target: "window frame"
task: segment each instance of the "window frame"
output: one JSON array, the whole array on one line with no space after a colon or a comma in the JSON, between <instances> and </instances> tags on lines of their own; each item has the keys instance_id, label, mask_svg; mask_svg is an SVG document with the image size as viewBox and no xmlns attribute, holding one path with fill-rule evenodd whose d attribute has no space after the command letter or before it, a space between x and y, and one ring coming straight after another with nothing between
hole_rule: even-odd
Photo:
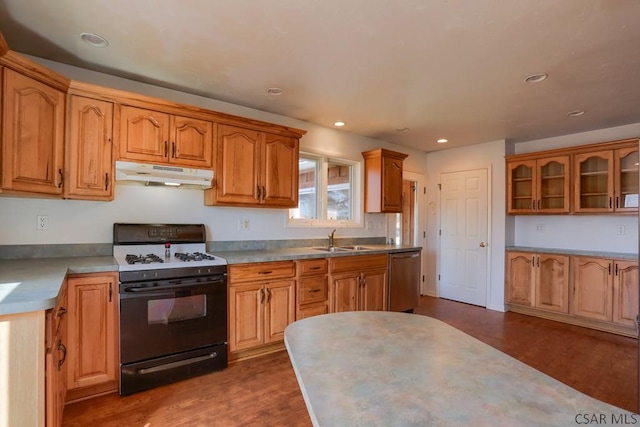
<instances>
[{"instance_id":1,"label":"window frame","mask_svg":"<svg viewBox=\"0 0 640 427\"><path fill-rule=\"evenodd\" d=\"M363 201L363 185L364 181L362 161L356 161L346 158L309 151L300 151L299 158L308 158L316 160L318 165L316 171L317 178L315 190L317 211L321 217L311 219L301 218L292 218L290 214L290 209L286 209L286 226L292 228L328 227L337 228L364 228ZM333 219L327 218L328 192L328 163L350 166L351 170L351 175L350 179L352 192L350 201L351 213L351 219L347 220Z\"/></svg>"}]
</instances>

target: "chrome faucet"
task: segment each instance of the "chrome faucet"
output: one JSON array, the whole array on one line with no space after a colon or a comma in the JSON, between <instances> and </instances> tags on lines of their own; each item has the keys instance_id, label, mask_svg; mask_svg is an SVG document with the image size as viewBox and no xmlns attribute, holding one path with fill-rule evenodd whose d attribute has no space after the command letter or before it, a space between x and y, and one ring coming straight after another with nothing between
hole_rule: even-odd
<instances>
[{"instance_id":1,"label":"chrome faucet","mask_svg":"<svg viewBox=\"0 0 640 427\"><path fill-rule=\"evenodd\" d=\"M330 248L334 247L334 235L336 231L336 229L332 229L334 230L328 235L329 240L328 247Z\"/></svg>"}]
</instances>

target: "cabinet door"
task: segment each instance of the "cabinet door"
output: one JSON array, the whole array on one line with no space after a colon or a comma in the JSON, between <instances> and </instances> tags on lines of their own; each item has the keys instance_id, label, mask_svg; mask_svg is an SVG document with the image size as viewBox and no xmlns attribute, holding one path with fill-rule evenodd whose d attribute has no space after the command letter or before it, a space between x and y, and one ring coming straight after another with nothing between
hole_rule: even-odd
<instances>
[{"instance_id":1,"label":"cabinet door","mask_svg":"<svg viewBox=\"0 0 640 427\"><path fill-rule=\"evenodd\" d=\"M635 327L635 320L638 313L638 265L636 262L624 261L615 261L614 274L614 294L613 321L617 323L630 326Z\"/></svg>"},{"instance_id":2,"label":"cabinet door","mask_svg":"<svg viewBox=\"0 0 640 427\"><path fill-rule=\"evenodd\" d=\"M328 288L327 283L328 280L326 275L320 275L318 276L311 276L299 278L297 281L298 289L297 295L298 295L298 304L310 304L325 301L327 298L327 292Z\"/></svg>"},{"instance_id":3,"label":"cabinet door","mask_svg":"<svg viewBox=\"0 0 640 427\"><path fill-rule=\"evenodd\" d=\"M387 310L387 274L385 270L376 271L364 272L362 276L362 285L360 288L360 293L359 310L374 311L383 311Z\"/></svg>"},{"instance_id":4,"label":"cabinet door","mask_svg":"<svg viewBox=\"0 0 640 427\"><path fill-rule=\"evenodd\" d=\"M117 320L117 275L94 274L90 275L73 276L68 279L68 301L69 309L67 321L68 331L68 389L73 389L112 382L117 390L118 369Z\"/></svg>"},{"instance_id":5,"label":"cabinet door","mask_svg":"<svg viewBox=\"0 0 640 427\"><path fill-rule=\"evenodd\" d=\"M203 168L211 168L212 164L213 128L213 124L208 121L179 116L171 116L171 151L169 159L171 163L187 166L191 166Z\"/></svg>"},{"instance_id":6,"label":"cabinet door","mask_svg":"<svg viewBox=\"0 0 640 427\"><path fill-rule=\"evenodd\" d=\"M262 197L262 190L259 185L261 154L261 148L264 134L256 131L225 125L218 125L216 141L217 141L217 166L214 179L215 185L215 194L214 203L220 203L258 205Z\"/></svg>"},{"instance_id":7,"label":"cabinet door","mask_svg":"<svg viewBox=\"0 0 640 427\"><path fill-rule=\"evenodd\" d=\"M574 314L585 317L608 321L612 321L613 293L613 283L612 274L614 266L612 261L604 259L583 257L576 257L574 277Z\"/></svg>"},{"instance_id":8,"label":"cabinet door","mask_svg":"<svg viewBox=\"0 0 640 427\"><path fill-rule=\"evenodd\" d=\"M386 157L383 156L382 161L382 212L393 213L397 213L402 212L402 194L403 170L403 161L398 159Z\"/></svg>"},{"instance_id":9,"label":"cabinet door","mask_svg":"<svg viewBox=\"0 0 640 427\"><path fill-rule=\"evenodd\" d=\"M529 213L533 212L536 196L535 190L536 174L536 164L535 160L517 162L509 162L507 165L507 211L510 214Z\"/></svg>"},{"instance_id":10,"label":"cabinet door","mask_svg":"<svg viewBox=\"0 0 640 427\"><path fill-rule=\"evenodd\" d=\"M8 69L4 68L4 78L2 112L2 188L15 191L50 194L62 194L65 97L63 93L37 81Z\"/></svg>"},{"instance_id":11,"label":"cabinet door","mask_svg":"<svg viewBox=\"0 0 640 427\"><path fill-rule=\"evenodd\" d=\"M113 200L113 146L112 142L113 122L113 107L112 103L79 96L70 95L68 106L68 128L66 158L66 172L67 182L64 187L64 197L72 199L107 200Z\"/></svg>"},{"instance_id":12,"label":"cabinet door","mask_svg":"<svg viewBox=\"0 0 640 427\"><path fill-rule=\"evenodd\" d=\"M570 177L569 173L570 163L569 156L559 156L555 157L538 159L536 163L537 189L536 193L537 197L535 211L541 213L568 213L570 210Z\"/></svg>"},{"instance_id":13,"label":"cabinet door","mask_svg":"<svg viewBox=\"0 0 640 427\"><path fill-rule=\"evenodd\" d=\"M120 158L125 160L144 161L159 163L167 163L169 156L169 136L170 118L168 114L158 112L129 106L122 106L120 116L120 130L119 134Z\"/></svg>"},{"instance_id":14,"label":"cabinet door","mask_svg":"<svg viewBox=\"0 0 640 427\"><path fill-rule=\"evenodd\" d=\"M352 274L345 274L332 277L331 281L332 289L331 293L332 297L331 306L331 312L333 313L337 312L354 311L358 310L358 293L360 281L360 277L358 273L354 273Z\"/></svg>"},{"instance_id":15,"label":"cabinet door","mask_svg":"<svg viewBox=\"0 0 640 427\"><path fill-rule=\"evenodd\" d=\"M269 343L284 340L284 331L286 327L295 320L295 280L285 280L287 281L272 282L265 285L265 289L267 297L265 308L265 343Z\"/></svg>"},{"instance_id":16,"label":"cabinet door","mask_svg":"<svg viewBox=\"0 0 640 427\"><path fill-rule=\"evenodd\" d=\"M535 306L539 308L565 313L569 312L569 256L544 254L535 255L536 265L536 291Z\"/></svg>"},{"instance_id":17,"label":"cabinet door","mask_svg":"<svg viewBox=\"0 0 640 427\"><path fill-rule=\"evenodd\" d=\"M534 300L534 269L535 255L529 253L507 252L507 269L506 292L506 302L516 304L531 306Z\"/></svg>"},{"instance_id":18,"label":"cabinet door","mask_svg":"<svg viewBox=\"0 0 640 427\"><path fill-rule=\"evenodd\" d=\"M268 206L285 207L297 207L298 203L298 140L294 138L286 137L270 134L265 134L264 153L263 182L261 192L262 203Z\"/></svg>"},{"instance_id":19,"label":"cabinet door","mask_svg":"<svg viewBox=\"0 0 640 427\"><path fill-rule=\"evenodd\" d=\"M576 154L574 157L574 210L581 213L612 212L614 209L613 196L614 191L613 178L614 160L613 151L609 150L596 152Z\"/></svg>"},{"instance_id":20,"label":"cabinet door","mask_svg":"<svg viewBox=\"0 0 640 427\"><path fill-rule=\"evenodd\" d=\"M614 151L616 176L615 179L615 208L616 212L638 212L639 176L639 165L638 147L619 149Z\"/></svg>"},{"instance_id":21,"label":"cabinet door","mask_svg":"<svg viewBox=\"0 0 640 427\"><path fill-rule=\"evenodd\" d=\"M236 351L254 347L264 343L264 306L266 298L262 283L233 286L229 287L229 351Z\"/></svg>"}]
</instances>

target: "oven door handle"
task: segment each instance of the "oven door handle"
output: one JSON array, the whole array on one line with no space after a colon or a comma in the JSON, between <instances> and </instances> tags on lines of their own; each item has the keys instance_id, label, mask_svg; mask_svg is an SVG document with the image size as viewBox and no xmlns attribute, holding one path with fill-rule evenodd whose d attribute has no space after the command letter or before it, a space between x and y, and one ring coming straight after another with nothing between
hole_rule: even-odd
<instances>
[{"instance_id":1,"label":"oven door handle","mask_svg":"<svg viewBox=\"0 0 640 427\"><path fill-rule=\"evenodd\" d=\"M212 279L205 282L192 283L186 284L180 284L161 286L139 287L125 287L124 290L125 293L149 293L161 291L168 291L187 288L200 286L208 284L221 283L225 281L224 277L219 279Z\"/></svg>"}]
</instances>

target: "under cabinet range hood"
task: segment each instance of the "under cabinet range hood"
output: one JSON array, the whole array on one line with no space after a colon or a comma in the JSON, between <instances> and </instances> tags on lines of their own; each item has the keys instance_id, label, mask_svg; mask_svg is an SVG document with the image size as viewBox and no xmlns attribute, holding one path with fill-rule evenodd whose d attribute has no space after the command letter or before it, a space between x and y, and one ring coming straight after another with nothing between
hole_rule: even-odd
<instances>
[{"instance_id":1,"label":"under cabinet range hood","mask_svg":"<svg viewBox=\"0 0 640 427\"><path fill-rule=\"evenodd\" d=\"M116 161L115 167L116 171L115 176L116 181L124 182L128 181L146 184L177 186L185 186L185 188L198 188L203 189L212 188L213 171L211 170L180 167L165 165L158 165L124 161Z\"/></svg>"}]
</instances>

